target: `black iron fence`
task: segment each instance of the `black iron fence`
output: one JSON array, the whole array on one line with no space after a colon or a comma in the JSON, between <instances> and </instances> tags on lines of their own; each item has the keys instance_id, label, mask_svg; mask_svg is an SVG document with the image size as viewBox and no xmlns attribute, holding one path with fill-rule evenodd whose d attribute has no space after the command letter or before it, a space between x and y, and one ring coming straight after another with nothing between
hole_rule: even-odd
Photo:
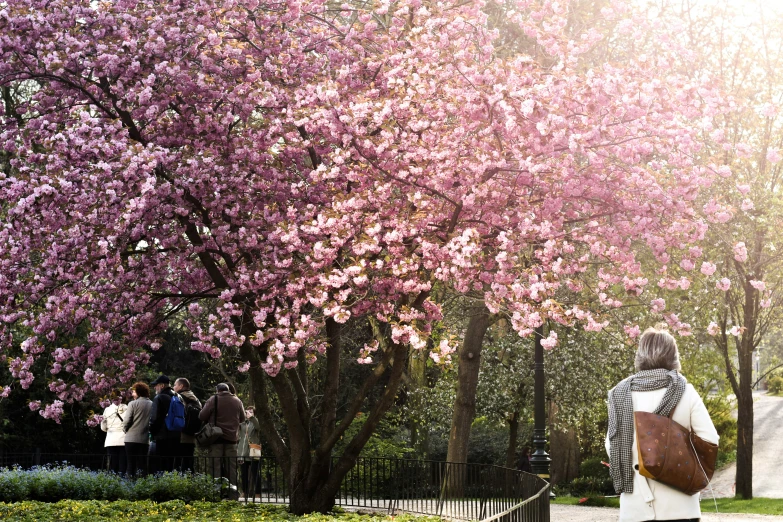
<instances>
[{"instance_id":1,"label":"black iron fence","mask_svg":"<svg viewBox=\"0 0 783 522\"><path fill-rule=\"evenodd\" d=\"M549 522L549 484L535 475L491 465L450 463L431 461L382 458L359 458L356 464L344 478L335 500L338 506L382 510L392 514L400 512L434 515L457 520L499 520L503 522ZM0 454L0 468L16 467L25 468L66 463L79 468L120 472L132 477L167 471L178 471L214 477L215 487L209 499L229 498L244 502L289 503L288 485L281 468L273 458L213 457L199 452L194 457L149 455L121 462L116 455L67 455L42 453Z\"/></svg>"}]
</instances>

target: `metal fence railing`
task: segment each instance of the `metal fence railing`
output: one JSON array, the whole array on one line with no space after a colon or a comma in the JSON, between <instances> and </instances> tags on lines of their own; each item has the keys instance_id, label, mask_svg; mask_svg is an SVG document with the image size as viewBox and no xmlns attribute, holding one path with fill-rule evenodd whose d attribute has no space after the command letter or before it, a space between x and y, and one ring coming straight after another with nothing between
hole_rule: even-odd
<instances>
[{"instance_id":1,"label":"metal fence railing","mask_svg":"<svg viewBox=\"0 0 783 522\"><path fill-rule=\"evenodd\" d=\"M448 463L444 462L387 458L359 458L354 466L343 479L335 501L338 506L384 510L391 514L403 512L431 515L457 520L498 520L502 522L549 522L549 484L538 476L516 470L489 465ZM211 499L230 498L241 501L286 504L289 500L288 484L281 468L273 458L209 457L200 450L193 457L149 455L121 463L106 455L63 455L42 453L0 454L0 468L17 467L24 468L65 463L82 469L119 471L132 477L167 471L179 471L214 477L216 486Z\"/></svg>"}]
</instances>

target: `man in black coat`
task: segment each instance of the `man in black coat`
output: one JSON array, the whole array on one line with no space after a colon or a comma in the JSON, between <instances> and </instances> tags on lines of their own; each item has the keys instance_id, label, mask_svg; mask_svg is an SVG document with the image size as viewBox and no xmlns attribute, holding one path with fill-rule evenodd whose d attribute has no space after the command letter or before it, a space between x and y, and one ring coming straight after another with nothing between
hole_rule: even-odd
<instances>
[{"instance_id":1,"label":"man in black coat","mask_svg":"<svg viewBox=\"0 0 783 522\"><path fill-rule=\"evenodd\" d=\"M168 413L171 400L175 394L170 385L170 378L165 375L161 375L150 384L156 389L156 395L153 400L150 419L150 432L155 442L156 449L153 461L158 465L153 468L157 471L173 471L181 433L167 430L165 420Z\"/></svg>"}]
</instances>

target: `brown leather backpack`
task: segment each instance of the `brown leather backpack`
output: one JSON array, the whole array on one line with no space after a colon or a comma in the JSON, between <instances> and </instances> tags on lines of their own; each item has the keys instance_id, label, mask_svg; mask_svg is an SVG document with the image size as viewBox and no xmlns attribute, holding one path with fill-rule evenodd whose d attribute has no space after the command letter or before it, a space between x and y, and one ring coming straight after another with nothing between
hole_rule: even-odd
<instances>
[{"instance_id":1,"label":"brown leather backpack","mask_svg":"<svg viewBox=\"0 0 783 522\"><path fill-rule=\"evenodd\" d=\"M638 453L639 471L641 475L663 483L691 496L706 488L714 473L717 456L718 446L702 439L694 433L668 417L646 412L634 412Z\"/></svg>"}]
</instances>

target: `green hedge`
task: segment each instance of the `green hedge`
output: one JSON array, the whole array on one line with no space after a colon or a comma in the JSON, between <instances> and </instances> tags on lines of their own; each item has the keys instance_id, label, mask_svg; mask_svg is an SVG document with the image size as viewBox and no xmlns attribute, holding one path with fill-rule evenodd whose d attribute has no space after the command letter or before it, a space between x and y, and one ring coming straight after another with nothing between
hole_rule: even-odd
<instances>
[{"instance_id":1,"label":"green hedge","mask_svg":"<svg viewBox=\"0 0 783 522\"><path fill-rule=\"evenodd\" d=\"M64 500L56 503L29 501L8 504L0 502L0 520L19 522L77 521L88 520L92 521L133 522L139 521L148 522L184 521L203 522L232 522L250 520L266 521L271 520L321 522L436 522L438 518L407 515L398 515L392 518L384 515L361 515L354 513L337 513L325 515L316 514L300 517L289 514L283 506L259 504L242 504L234 502L202 502L186 503L182 501L172 501L161 503L149 501L84 501Z\"/></svg>"},{"instance_id":2,"label":"green hedge","mask_svg":"<svg viewBox=\"0 0 783 522\"><path fill-rule=\"evenodd\" d=\"M18 468L0 469L0 502L15 502L27 500L54 502L65 499L78 500L136 500L149 499L157 501L180 500L186 501L209 500L219 495L219 486L212 477L204 475L186 475L174 472L169 472L132 481L110 472L79 469L72 466L43 466L26 470Z\"/></svg>"}]
</instances>

